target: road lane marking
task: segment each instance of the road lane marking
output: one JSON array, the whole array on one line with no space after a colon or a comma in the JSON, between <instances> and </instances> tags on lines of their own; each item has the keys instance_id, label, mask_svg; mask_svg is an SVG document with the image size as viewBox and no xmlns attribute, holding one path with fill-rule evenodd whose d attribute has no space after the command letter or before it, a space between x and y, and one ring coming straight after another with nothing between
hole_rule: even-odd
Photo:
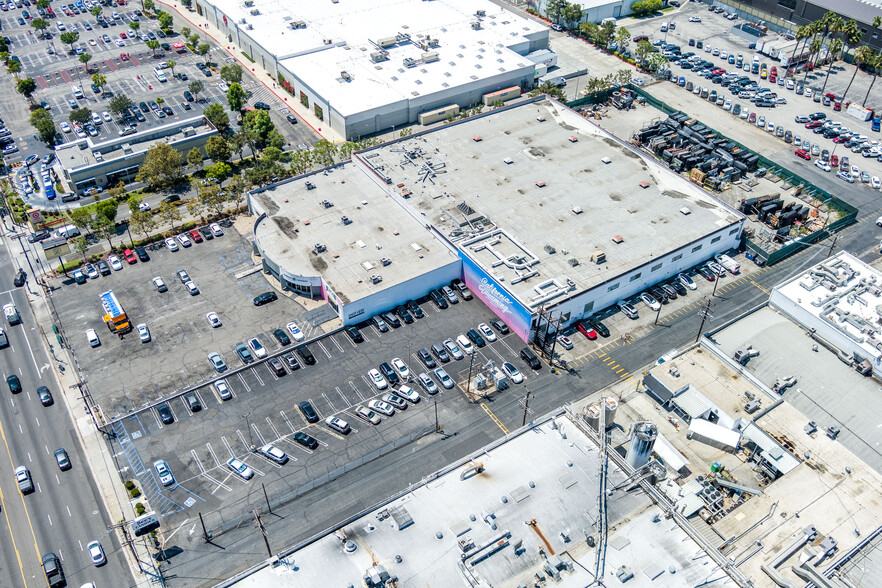
<instances>
[{"instance_id":1,"label":"road lane marking","mask_svg":"<svg viewBox=\"0 0 882 588\"><path fill-rule=\"evenodd\" d=\"M494 422L505 434L509 434L509 431L493 412L489 408L485 403L481 403L481 407Z\"/></svg>"}]
</instances>

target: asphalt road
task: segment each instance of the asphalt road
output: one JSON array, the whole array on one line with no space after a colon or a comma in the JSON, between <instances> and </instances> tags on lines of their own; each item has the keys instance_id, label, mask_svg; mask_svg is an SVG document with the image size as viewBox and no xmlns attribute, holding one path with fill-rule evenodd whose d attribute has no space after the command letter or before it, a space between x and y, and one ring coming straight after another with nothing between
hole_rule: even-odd
<instances>
[{"instance_id":1,"label":"asphalt road","mask_svg":"<svg viewBox=\"0 0 882 588\"><path fill-rule=\"evenodd\" d=\"M133 581L119 545L107 530L108 520L92 477L84 466L85 460L66 406L58 391L58 385L49 368L51 359L45 351L43 338L28 304L24 288L12 288L12 277L17 268L10 258L11 251L20 245L5 232L0 238L0 283L6 286L0 297L3 303L14 302L22 317L22 324L16 326L2 325L9 337L10 347L0 350L0 369L4 378L14 372L21 380L23 391L13 396L4 382L0 403L0 499L2 506L0 553L0 583L4 586L42 587L47 583L41 569L41 555L51 551L61 557L69 585L76 586L92 581L101 586L131 586ZM12 470L23 464L30 470L37 491L25 496L20 494ZM84 546L95 538L102 543L108 558L108 565L95 569ZM55 465L54 450L65 447L72 462L72 469L63 472ZM53 393L55 404L49 407L41 406L35 388L45 384ZM73 409L75 416L82 411L78 403ZM27 288L37 287L29 281Z\"/></svg>"}]
</instances>

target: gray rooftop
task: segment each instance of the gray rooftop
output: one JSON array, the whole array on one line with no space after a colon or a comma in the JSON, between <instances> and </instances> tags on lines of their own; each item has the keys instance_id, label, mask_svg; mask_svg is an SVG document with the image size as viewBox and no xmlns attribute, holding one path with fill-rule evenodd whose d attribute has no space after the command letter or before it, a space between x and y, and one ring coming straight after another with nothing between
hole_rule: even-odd
<instances>
[{"instance_id":1,"label":"gray rooftop","mask_svg":"<svg viewBox=\"0 0 882 588\"><path fill-rule=\"evenodd\" d=\"M577 290L587 290L642 265L657 256L685 246L718 229L742 222L742 215L561 104L546 98L448 125L426 133L396 141L358 156L400 192L410 191L408 204L455 244L498 278L529 308L542 303L540 283L554 280ZM590 258L597 249L606 253L606 262L597 266ZM499 260L515 258L527 267L509 268Z\"/></svg>"},{"instance_id":2,"label":"gray rooftop","mask_svg":"<svg viewBox=\"0 0 882 588\"><path fill-rule=\"evenodd\" d=\"M598 456L596 446L564 416L556 418L557 430L545 423L478 455L486 471L461 480L461 466L338 528L356 548L348 552L340 535L330 532L291 554L277 568L267 568L239 582L243 586L361 586L363 574L376 563L399 579L399 586L531 585L546 561L539 551L574 568L553 585L573 588L592 584L595 552L586 545L586 533L596 534ZM608 499L610 534L605 569L611 583L620 584L613 574L624 564L635 574L627 586L694 586L712 578L711 586L722 586L727 576L707 563L707 557L695 557L700 548L673 522L657 515L662 514L642 492L616 492ZM611 464L608 488L623 480L623 474ZM525 523L535 519L536 527ZM470 550L460 547L474 543Z\"/></svg>"},{"instance_id":3,"label":"gray rooftop","mask_svg":"<svg viewBox=\"0 0 882 588\"><path fill-rule=\"evenodd\" d=\"M294 179L254 192L252 198L259 212L264 210L269 217L257 225L255 235L264 253L286 271L306 277L322 276L337 295L347 303L391 287L451 263L459 263L458 258L435 238L402 207L392 201L366 174L350 162L330 169ZM327 249L318 255L314 251L318 243ZM382 281L375 283L370 278L375 275L382 276ZM392 262L384 267L381 258L387 258ZM347 217L351 223L344 225L343 217ZM307 183L315 187L308 190Z\"/></svg>"}]
</instances>

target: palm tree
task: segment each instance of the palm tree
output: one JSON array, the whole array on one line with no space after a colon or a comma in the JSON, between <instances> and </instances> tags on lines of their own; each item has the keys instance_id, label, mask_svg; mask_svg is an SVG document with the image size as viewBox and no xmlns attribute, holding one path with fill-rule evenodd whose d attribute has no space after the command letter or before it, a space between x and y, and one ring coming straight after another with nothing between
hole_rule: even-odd
<instances>
[{"instance_id":1,"label":"palm tree","mask_svg":"<svg viewBox=\"0 0 882 588\"><path fill-rule=\"evenodd\" d=\"M803 48L805 47L805 43L810 35L809 27L805 26L798 27L795 37L797 42L791 55L790 62L791 64L795 57L800 41L803 41Z\"/></svg>"},{"instance_id":2,"label":"palm tree","mask_svg":"<svg viewBox=\"0 0 882 588\"><path fill-rule=\"evenodd\" d=\"M820 39L815 38L812 42L809 47L810 53L810 62L814 64L815 55L818 54L822 46L822 43ZM806 68L804 78L804 83L807 78L808 68Z\"/></svg>"},{"instance_id":3,"label":"palm tree","mask_svg":"<svg viewBox=\"0 0 882 588\"><path fill-rule=\"evenodd\" d=\"M879 72L879 69L882 68L882 56L878 52L872 51L871 56L866 63L867 65L873 69L873 76L871 84L863 101L861 106L865 106L866 102L869 97L871 91Z\"/></svg>"},{"instance_id":4,"label":"palm tree","mask_svg":"<svg viewBox=\"0 0 882 588\"><path fill-rule=\"evenodd\" d=\"M855 67L852 77L842 97L843 104L850 88L858 70L862 64L867 63L872 57L873 51L868 45L862 45L854 52L853 63Z\"/></svg>"},{"instance_id":5,"label":"palm tree","mask_svg":"<svg viewBox=\"0 0 882 588\"><path fill-rule=\"evenodd\" d=\"M830 62L826 74L825 81L822 87L821 92L823 94L825 90L833 65L835 62L835 57L842 49L844 45L843 41L837 38L832 41L829 48L829 54L834 56L830 58Z\"/></svg>"}]
</instances>

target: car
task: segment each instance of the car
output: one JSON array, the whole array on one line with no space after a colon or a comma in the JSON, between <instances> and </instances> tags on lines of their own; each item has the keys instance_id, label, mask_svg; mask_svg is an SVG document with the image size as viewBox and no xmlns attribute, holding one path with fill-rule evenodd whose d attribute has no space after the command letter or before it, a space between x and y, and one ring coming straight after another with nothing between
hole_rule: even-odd
<instances>
[{"instance_id":1,"label":"car","mask_svg":"<svg viewBox=\"0 0 882 588\"><path fill-rule=\"evenodd\" d=\"M66 471L71 469L72 465L68 454L65 449L61 448L54 452L55 459L58 466L61 471Z\"/></svg>"},{"instance_id":2,"label":"car","mask_svg":"<svg viewBox=\"0 0 882 588\"><path fill-rule=\"evenodd\" d=\"M269 291L271 292L265 292L255 297L253 301L254 306L261 306L269 303L276 300L278 298L275 292Z\"/></svg>"},{"instance_id":3,"label":"car","mask_svg":"<svg viewBox=\"0 0 882 588\"><path fill-rule=\"evenodd\" d=\"M108 256L108 261L111 268L116 271L121 271L123 268L122 264L118 256L114 255Z\"/></svg>"},{"instance_id":4,"label":"car","mask_svg":"<svg viewBox=\"0 0 882 588\"><path fill-rule=\"evenodd\" d=\"M406 410L408 406L407 402L403 398L398 396L394 394L384 394L381 398L383 402L393 407L398 410Z\"/></svg>"},{"instance_id":5,"label":"car","mask_svg":"<svg viewBox=\"0 0 882 588\"><path fill-rule=\"evenodd\" d=\"M710 271L714 272L717 276L722 277L726 276L727 272L725 268L720 264L716 262L711 261L706 264L706 266Z\"/></svg>"},{"instance_id":6,"label":"car","mask_svg":"<svg viewBox=\"0 0 882 588\"><path fill-rule=\"evenodd\" d=\"M382 362L379 366L379 371L383 377L384 377L392 384L397 384L400 380L398 373L392 367L388 362Z\"/></svg>"},{"instance_id":7,"label":"car","mask_svg":"<svg viewBox=\"0 0 882 588\"><path fill-rule=\"evenodd\" d=\"M159 293L167 292L168 288L161 277L154 277L152 282Z\"/></svg>"},{"instance_id":8,"label":"car","mask_svg":"<svg viewBox=\"0 0 882 588\"><path fill-rule=\"evenodd\" d=\"M420 385L428 394L433 395L438 392L438 388L436 383L431 378L427 373L424 372L419 374L418 378L417 378ZM401 386L398 391L401 395Z\"/></svg>"},{"instance_id":9,"label":"car","mask_svg":"<svg viewBox=\"0 0 882 588\"><path fill-rule=\"evenodd\" d=\"M297 348L297 352L303 360L307 365L315 365L316 361L314 356L306 345L302 345Z\"/></svg>"},{"instance_id":10,"label":"car","mask_svg":"<svg viewBox=\"0 0 882 588\"><path fill-rule=\"evenodd\" d=\"M201 243L203 242L203 238L201 234L197 229L192 229L194 230L189 231L190 238L196 243Z\"/></svg>"},{"instance_id":11,"label":"car","mask_svg":"<svg viewBox=\"0 0 882 588\"><path fill-rule=\"evenodd\" d=\"M561 345L564 349L569 350L573 349L574 346L571 340L567 336L563 335L559 335L557 338L557 343Z\"/></svg>"},{"instance_id":12,"label":"car","mask_svg":"<svg viewBox=\"0 0 882 588\"><path fill-rule=\"evenodd\" d=\"M257 452L269 459L279 464L283 465L289 461L287 454L283 450L272 444L266 444L257 449Z\"/></svg>"},{"instance_id":13,"label":"car","mask_svg":"<svg viewBox=\"0 0 882 588\"><path fill-rule=\"evenodd\" d=\"M688 275L684 273L679 273L676 279L684 286L690 290L697 290L697 285L692 278Z\"/></svg>"},{"instance_id":14,"label":"car","mask_svg":"<svg viewBox=\"0 0 882 588\"><path fill-rule=\"evenodd\" d=\"M474 347L468 337L462 334L457 337L456 341L463 353L467 355L471 355L474 351Z\"/></svg>"},{"instance_id":15,"label":"car","mask_svg":"<svg viewBox=\"0 0 882 588\"><path fill-rule=\"evenodd\" d=\"M503 362L502 366L502 370L513 383L518 384L524 382L524 377L517 369L514 365L508 362Z\"/></svg>"},{"instance_id":16,"label":"car","mask_svg":"<svg viewBox=\"0 0 882 588\"><path fill-rule=\"evenodd\" d=\"M826 172L830 172L832 168L831 168L830 164L825 161L821 159L820 159L815 162L815 166L822 170Z\"/></svg>"},{"instance_id":17,"label":"car","mask_svg":"<svg viewBox=\"0 0 882 588\"><path fill-rule=\"evenodd\" d=\"M639 316L637 309L629 303L623 301L618 303L618 305L623 314L634 320L640 317Z\"/></svg>"},{"instance_id":18,"label":"car","mask_svg":"<svg viewBox=\"0 0 882 588\"><path fill-rule=\"evenodd\" d=\"M411 300L407 302L406 301L405 306L410 313L417 319L421 319L425 317L425 314L416 302Z\"/></svg>"},{"instance_id":19,"label":"car","mask_svg":"<svg viewBox=\"0 0 882 588\"><path fill-rule=\"evenodd\" d=\"M436 290L429 291L429 296L438 308L442 310L447 309L449 306L448 302L440 292Z\"/></svg>"},{"instance_id":20,"label":"car","mask_svg":"<svg viewBox=\"0 0 882 588\"><path fill-rule=\"evenodd\" d=\"M160 483L164 486L167 487L175 484L175 479L166 461L161 459L154 461L153 466L159 478Z\"/></svg>"},{"instance_id":21,"label":"car","mask_svg":"<svg viewBox=\"0 0 882 588\"><path fill-rule=\"evenodd\" d=\"M87 544L86 549L93 565L99 567L107 563L107 559L101 544L97 541L93 541Z\"/></svg>"},{"instance_id":22,"label":"car","mask_svg":"<svg viewBox=\"0 0 882 588\"><path fill-rule=\"evenodd\" d=\"M178 234L177 238L183 248L192 247L192 243L188 235L184 234Z\"/></svg>"},{"instance_id":23,"label":"car","mask_svg":"<svg viewBox=\"0 0 882 588\"><path fill-rule=\"evenodd\" d=\"M362 343L365 339L357 328L353 326L349 326L344 329L346 333L354 343Z\"/></svg>"},{"instance_id":24,"label":"car","mask_svg":"<svg viewBox=\"0 0 882 588\"><path fill-rule=\"evenodd\" d=\"M871 179L871 187L876 190L882 189L882 180L877 176L873 176Z\"/></svg>"},{"instance_id":25,"label":"car","mask_svg":"<svg viewBox=\"0 0 882 588\"><path fill-rule=\"evenodd\" d=\"M124 258L128 264L135 264L137 261L136 257L132 250L128 248L124 250L123 255Z\"/></svg>"},{"instance_id":26,"label":"car","mask_svg":"<svg viewBox=\"0 0 882 588\"><path fill-rule=\"evenodd\" d=\"M213 353L208 354L208 359L211 363L216 371L219 373L226 371L228 367L220 354L216 352L211 352Z\"/></svg>"},{"instance_id":27,"label":"car","mask_svg":"<svg viewBox=\"0 0 882 588\"><path fill-rule=\"evenodd\" d=\"M354 414L358 417L372 425L377 425L381 423L381 418L372 410L363 406L355 406Z\"/></svg>"},{"instance_id":28,"label":"car","mask_svg":"<svg viewBox=\"0 0 882 588\"><path fill-rule=\"evenodd\" d=\"M267 356L267 351L258 338L253 338L249 339L248 344L255 356L259 359L261 359Z\"/></svg>"},{"instance_id":29,"label":"car","mask_svg":"<svg viewBox=\"0 0 882 588\"><path fill-rule=\"evenodd\" d=\"M450 361L450 356L448 353L447 348L442 344L436 343L431 346L431 350L434 356L443 363L446 363Z\"/></svg>"},{"instance_id":30,"label":"car","mask_svg":"<svg viewBox=\"0 0 882 588\"><path fill-rule=\"evenodd\" d=\"M214 382L214 387L220 398L225 401L231 399L233 396L232 392L224 379L221 379Z\"/></svg>"},{"instance_id":31,"label":"car","mask_svg":"<svg viewBox=\"0 0 882 588\"><path fill-rule=\"evenodd\" d=\"M143 344L151 341L151 336L148 328L145 323L141 323L136 326L136 330L140 340Z\"/></svg>"},{"instance_id":32,"label":"car","mask_svg":"<svg viewBox=\"0 0 882 588\"><path fill-rule=\"evenodd\" d=\"M292 371L299 369L299 364L293 353L287 353L283 355L282 354L281 359L287 364L289 369Z\"/></svg>"},{"instance_id":33,"label":"car","mask_svg":"<svg viewBox=\"0 0 882 588\"><path fill-rule=\"evenodd\" d=\"M312 406L310 402L303 401L298 404L299 409L305 420L309 423L313 423L318 422L319 418L318 414Z\"/></svg>"},{"instance_id":34,"label":"car","mask_svg":"<svg viewBox=\"0 0 882 588\"><path fill-rule=\"evenodd\" d=\"M477 328L481 335L485 339L489 342L493 342L497 340L497 336L489 326L488 324L484 323L480 323Z\"/></svg>"},{"instance_id":35,"label":"car","mask_svg":"<svg viewBox=\"0 0 882 588\"><path fill-rule=\"evenodd\" d=\"M457 344L451 339L447 338L443 343L443 344L455 361L456 360L460 360L464 358L464 355Z\"/></svg>"},{"instance_id":36,"label":"car","mask_svg":"<svg viewBox=\"0 0 882 588\"><path fill-rule=\"evenodd\" d=\"M410 376L410 372L408 367L406 363L398 357L392 358L391 364L402 380L407 380Z\"/></svg>"},{"instance_id":37,"label":"car","mask_svg":"<svg viewBox=\"0 0 882 588\"><path fill-rule=\"evenodd\" d=\"M310 450L314 450L318 448L318 443L316 439L309 435L301 432L298 432L293 435L293 440L297 443L306 448Z\"/></svg>"},{"instance_id":38,"label":"car","mask_svg":"<svg viewBox=\"0 0 882 588\"><path fill-rule=\"evenodd\" d=\"M191 296L195 296L200 293L199 289L193 281L187 281L184 285L188 291Z\"/></svg>"},{"instance_id":39,"label":"car","mask_svg":"<svg viewBox=\"0 0 882 588\"><path fill-rule=\"evenodd\" d=\"M97 269L91 264L85 264L84 268L89 279L98 279L100 275Z\"/></svg>"},{"instance_id":40,"label":"car","mask_svg":"<svg viewBox=\"0 0 882 588\"><path fill-rule=\"evenodd\" d=\"M91 347L96 347L100 346L100 340L95 330L93 329L88 329L84 332Z\"/></svg>"},{"instance_id":41,"label":"car","mask_svg":"<svg viewBox=\"0 0 882 588\"><path fill-rule=\"evenodd\" d=\"M342 434L349 434L351 429L348 423L344 420L337 417L332 416L325 419L325 424L330 428Z\"/></svg>"},{"instance_id":42,"label":"car","mask_svg":"<svg viewBox=\"0 0 882 588\"><path fill-rule=\"evenodd\" d=\"M277 377L281 377L287 374L287 373L281 361L277 358L273 357L268 360L268 364L270 368Z\"/></svg>"},{"instance_id":43,"label":"car","mask_svg":"<svg viewBox=\"0 0 882 588\"><path fill-rule=\"evenodd\" d=\"M380 373L377 369L371 369L368 373L368 378L378 390L382 390L388 388L388 383L386 379Z\"/></svg>"},{"instance_id":44,"label":"car","mask_svg":"<svg viewBox=\"0 0 882 588\"><path fill-rule=\"evenodd\" d=\"M469 329L466 333L467 338L478 347L485 347L486 343L479 333L474 329Z\"/></svg>"},{"instance_id":45,"label":"car","mask_svg":"<svg viewBox=\"0 0 882 588\"><path fill-rule=\"evenodd\" d=\"M190 411L194 413L202 410L202 406L195 392L187 392L183 397Z\"/></svg>"},{"instance_id":46,"label":"car","mask_svg":"<svg viewBox=\"0 0 882 588\"><path fill-rule=\"evenodd\" d=\"M854 183L855 179L854 178L849 172L845 171L840 171L837 175L839 178L849 183Z\"/></svg>"},{"instance_id":47,"label":"car","mask_svg":"<svg viewBox=\"0 0 882 588\"><path fill-rule=\"evenodd\" d=\"M454 291L448 286L444 286L441 288L441 292L450 304L459 304L459 299Z\"/></svg>"},{"instance_id":48,"label":"car","mask_svg":"<svg viewBox=\"0 0 882 588\"><path fill-rule=\"evenodd\" d=\"M14 470L14 474L19 487L20 492L23 494L27 494L34 491L34 485L29 471L26 466L21 465Z\"/></svg>"},{"instance_id":49,"label":"car","mask_svg":"<svg viewBox=\"0 0 882 588\"><path fill-rule=\"evenodd\" d=\"M427 349L423 348L417 351L417 355L420 360L427 368L431 369L437 366L437 364L435 360Z\"/></svg>"},{"instance_id":50,"label":"car","mask_svg":"<svg viewBox=\"0 0 882 588\"><path fill-rule=\"evenodd\" d=\"M19 379L17 375L11 373L6 379L8 387L11 393L16 394L20 393L22 391L22 387Z\"/></svg>"},{"instance_id":51,"label":"car","mask_svg":"<svg viewBox=\"0 0 882 588\"><path fill-rule=\"evenodd\" d=\"M402 305L395 308L395 312L401 319L405 324L412 324L414 321L414 319L406 308L406 307Z\"/></svg>"},{"instance_id":52,"label":"car","mask_svg":"<svg viewBox=\"0 0 882 588\"><path fill-rule=\"evenodd\" d=\"M594 317L593 318L582 321L589 325L601 336L605 338L610 336L610 331L598 318Z\"/></svg>"},{"instance_id":53,"label":"car","mask_svg":"<svg viewBox=\"0 0 882 588\"><path fill-rule=\"evenodd\" d=\"M46 407L50 406L54 404L54 400L50 391L47 386L41 386L37 388L37 393L39 398L42 405Z\"/></svg>"},{"instance_id":54,"label":"car","mask_svg":"<svg viewBox=\"0 0 882 588\"><path fill-rule=\"evenodd\" d=\"M245 480L250 480L254 475L253 470L247 466L244 462L236 458L231 458L226 463L227 467L235 474Z\"/></svg>"},{"instance_id":55,"label":"car","mask_svg":"<svg viewBox=\"0 0 882 588\"><path fill-rule=\"evenodd\" d=\"M639 295L640 300L645 304L650 307L651 310L656 311L660 310L661 306L660 302L651 294L647 292L644 292Z\"/></svg>"},{"instance_id":56,"label":"car","mask_svg":"<svg viewBox=\"0 0 882 588\"><path fill-rule=\"evenodd\" d=\"M498 318L493 318L488 322L502 335L507 335L510 331L509 327L505 323L502 319Z\"/></svg>"},{"instance_id":57,"label":"car","mask_svg":"<svg viewBox=\"0 0 882 588\"><path fill-rule=\"evenodd\" d=\"M698 16L692 16L689 18L689 22L699 23L701 22L701 18Z\"/></svg>"},{"instance_id":58,"label":"car","mask_svg":"<svg viewBox=\"0 0 882 588\"><path fill-rule=\"evenodd\" d=\"M14 287L21 287L25 284L27 275L22 268L19 268L14 277Z\"/></svg>"},{"instance_id":59,"label":"car","mask_svg":"<svg viewBox=\"0 0 882 588\"><path fill-rule=\"evenodd\" d=\"M402 385L397 390L397 395L408 400L410 402L414 404L418 403L421 398L418 393L408 386Z\"/></svg>"},{"instance_id":60,"label":"car","mask_svg":"<svg viewBox=\"0 0 882 588\"><path fill-rule=\"evenodd\" d=\"M805 124L810 122L812 120L806 115L797 115L795 118L795 122L798 123Z\"/></svg>"},{"instance_id":61,"label":"car","mask_svg":"<svg viewBox=\"0 0 882 588\"><path fill-rule=\"evenodd\" d=\"M296 116L292 114L286 115L286 119L289 123L293 124L297 124L298 120Z\"/></svg>"},{"instance_id":62,"label":"car","mask_svg":"<svg viewBox=\"0 0 882 588\"><path fill-rule=\"evenodd\" d=\"M224 235L224 232L220 225L216 223L209 223L209 229L215 237L219 237Z\"/></svg>"},{"instance_id":63,"label":"car","mask_svg":"<svg viewBox=\"0 0 882 588\"><path fill-rule=\"evenodd\" d=\"M444 368L439 367L434 370L434 374L441 384L445 389L451 389L454 387L454 383Z\"/></svg>"},{"instance_id":64,"label":"car","mask_svg":"<svg viewBox=\"0 0 882 588\"><path fill-rule=\"evenodd\" d=\"M582 321L577 321L576 326L577 330L590 340L594 340L597 339L597 333L591 326L587 324Z\"/></svg>"},{"instance_id":65,"label":"car","mask_svg":"<svg viewBox=\"0 0 882 588\"><path fill-rule=\"evenodd\" d=\"M268 111L272 108L269 105L263 102L257 102L253 105L255 109Z\"/></svg>"},{"instance_id":66,"label":"car","mask_svg":"<svg viewBox=\"0 0 882 588\"><path fill-rule=\"evenodd\" d=\"M385 401L375 399L368 402L368 407L387 416L391 416L394 415L395 410L393 406Z\"/></svg>"},{"instance_id":67,"label":"car","mask_svg":"<svg viewBox=\"0 0 882 588\"><path fill-rule=\"evenodd\" d=\"M797 149L794 154L801 158L807 160L811 160L811 156L809 152L804 149Z\"/></svg>"}]
</instances>

